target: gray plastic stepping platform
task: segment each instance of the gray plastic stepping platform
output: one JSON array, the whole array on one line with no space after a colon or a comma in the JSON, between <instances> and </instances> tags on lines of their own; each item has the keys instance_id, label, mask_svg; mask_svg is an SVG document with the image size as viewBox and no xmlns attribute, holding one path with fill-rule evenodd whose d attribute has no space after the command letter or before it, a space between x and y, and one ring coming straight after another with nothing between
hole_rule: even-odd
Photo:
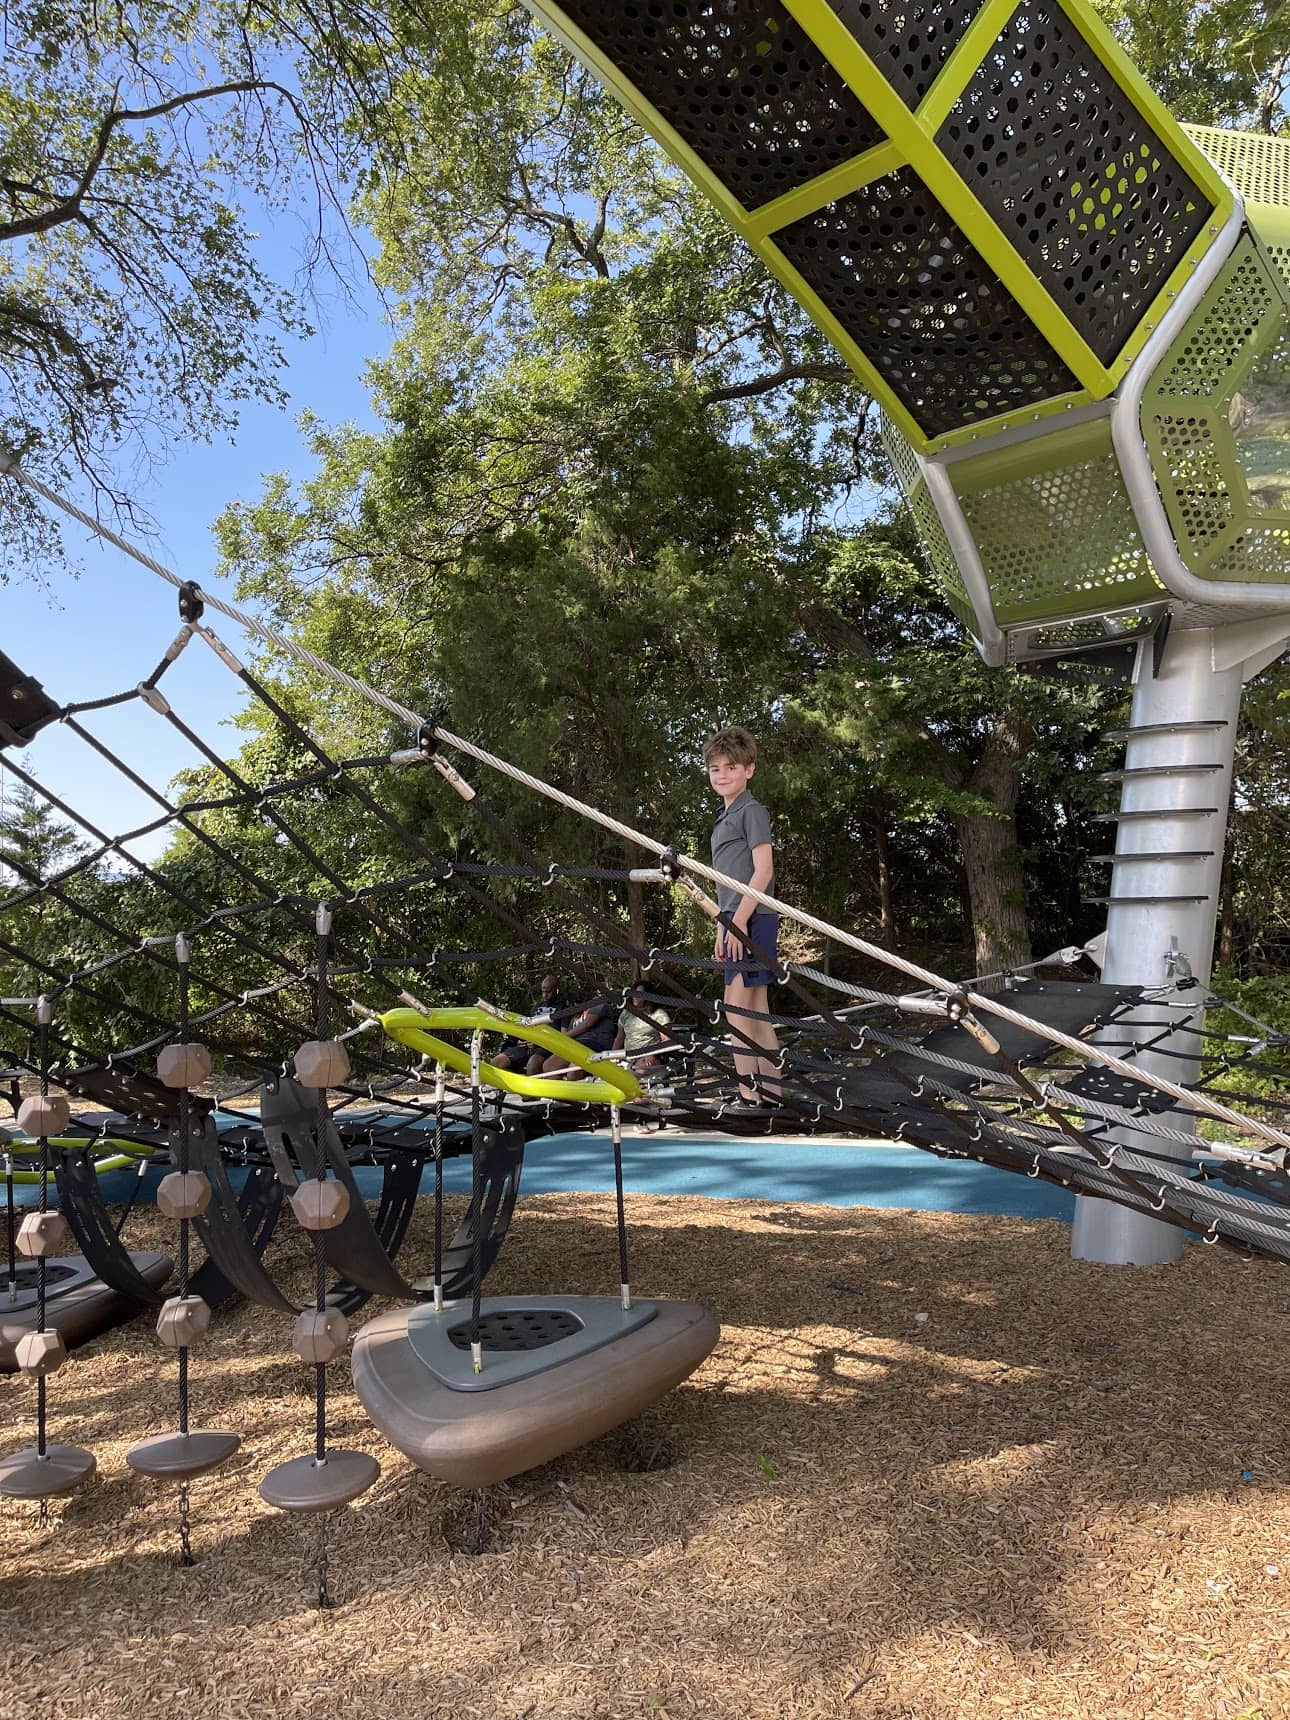
<instances>
[{"instance_id":1,"label":"gray plastic stepping platform","mask_svg":"<svg viewBox=\"0 0 1290 1720\"><path fill-rule=\"evenodd\" d=\"M31 1500L62 1495L81 1485L96 1471L96 1460L93 1454L83 1448L50 1442L42 1455L34 1446L0 1457L0 1496Z\"/></svg>"},{"instance_id":2,"label":"gray plastic stepping platform","mask_svg":"<svg viewBox=\"0 0 1290 1720\"><path fill-rule=\"evenodd\" d=\"M651 1318L561 1362L481 1392L454 1389L437 1378L415 1352L409 1338L409 1309L393 1310L369 1322L358 1334L350 1357L356 1393L378 1430L422 1470L463 1488L487 1486L550 1461L589 1442L642 1412L695 1371L716 1345L720 1330L714 1315L695 1303L655 1300ZM555 1299L504 1299L521 1308L545 1300L575 1314L589 1330L596 1327L595 1307L621 1315L618 1299L571 1297ZM448 1320L461 1318L459 1308L447 1310Z\"/></svg>"},{"instance_id":3,"label":"gray plastic stepping platform","mask_svg":"<svg viewBox=\"0 0 1290 1720\"><path fill-rule=\"evenodd\" d=\"M620 1302L606 1298L491 1297L481 1298L482 1371L475 1374L469 1338L471 1322L469 1302L453 1303L439 1312L426 1305L408 1315L407 1336L414 1355L440 1383L455 1391L485 1392L549 1370L606 1345L654 1319L657 1307L650 1301L637 1302L624 1311Z\"/></svg>"},{"instance_id":4,"label":"gray plastic stepping platform","mask_svg":"<svg viewBox=\"0 0 1290 1720\"><path fill-rule=\"evenodd\" d=\"M178 1432L150 1437L126 1453L126 1463L131 1470L155 1479L187 1479L204 1473L220 1465L237 1451L241 1442L238 1434L226 1430L191 1430L187 1433Z\"/></svg>"},{"instance_id":5,"label":"gray plastic stepping platform","mask_svg":"<svg viewBox=\"0 0 1290 1720\"><path fill-rule=\"evenodd\" d=\"M356 1451L328 1449L325 1459L320 1462L315 1455L303 1455L276 1466L261 1482L259 1492L265 1502L288 1513L318 1513L333 1510L349 1503L371 1487L380 1476L380 1464L368 1454Z\"/></svg>"},{"instance_id":6,"label":"gray plastic stepping platform","mask_svg":"<svg viewBox=\"0 0 1290 1720\"><path fill-rule=\"evenodd\" d=\"M140 1312L140 1304L105 1285L94 1273L82 1255L52 1257L47 1263L48 1283L45 1328L59 1331L69 1348ZM37 1297L34 1282L34 1263L24 1261L20 1267L19 1289L11 1303L4 1281L0 1278L0 1373L16 1371L16 1344L27 1333L37 1329ZM161 1286L173 1271L173 1262L162 1253L134 1253L131 1258L138 1271L152 1286Z\"/></svg>"}]
</instances>

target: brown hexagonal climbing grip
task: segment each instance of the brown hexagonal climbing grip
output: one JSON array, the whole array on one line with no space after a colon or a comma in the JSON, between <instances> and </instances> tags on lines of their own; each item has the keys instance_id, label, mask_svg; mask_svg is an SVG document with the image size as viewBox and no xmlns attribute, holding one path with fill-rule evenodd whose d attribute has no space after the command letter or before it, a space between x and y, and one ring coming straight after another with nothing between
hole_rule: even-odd
<instances>
[{"instance_id":1,"label":"brown hexagonal climbing grip","mask_svg":"<svg viewBox=\"0 0 1290 1720\"><path fill-rule=\"evenodd\" d=\"M346 1318L339 1310L331 1309L324 1310L306 1309L297 1318L292 1334L291 1347L302 1361L316 1365L329 1363L345 1346L348 1340L348 1326Z\"/></svg>"},{"instance_id":2,"label":"brown hexagonal climbing grip","mask_svg":"<svg viewBox=\"0 0 1290 1720\"><path fill-rule=\"evenodd\" d=\"M157 1074L163 1084L174 1089L192 1088L209 1079L212 1068L211 1052L207 1046L198 1042L172 1044L162 1049L157 1058Z\"/></svg>"},{"instance_id":3,"label":"brown hexagonal climbing grip","mask_svg":"<svg viewBox=\"0 0 1290 1720\"><path fill-rule=\"evenodd\" d=\"M211 1311L204 1299L198 1296L190 1295L182 1297L171 1297L164 1302L159 1314L156 1328L158 1337L165 1346L176 1349L189 1347L204 1336L209 1326Z\"/></svg>"},{"instance_id":4,"label":"brown hexagonal climbing grip","mask_svg":"<svg viewBox=\"0 0 1290 1720\"><path fill-rule=\"evenodd\" d=\"M345 1185L334 1179L311 1179L300 1184L289 1200L299 1224L308 1231L332 1230L341 1224L349 1211L350 1199Z\"/></svg>"},{"instance_id":5,"label":"brown hexagonal climbing grip","mask_svg":"<svg viewBox=\"0 0 1290 1720\"><path fill-rule=\"evenodd\" d=\"M348 1079L351 1071L349 1055L344 1044L334 1040L315 1040L302 1043L294 1058L295 1077L301 1086L313 1089L320 1089L339 1085Z\"/></svg>"},{"instance_id":6,"label":"brown hexagonal climbing grip","mask_svg":"<svg viewBox=\"0 0 1290 1720\"><path fill-rule=\"evenodd\" d=\"M19 1226L15 1240L17 1252L31 1259L49 1258L67 1252L70 1240L70 1229L61 1212L54 1210L45 1212L31 1212L24 1217Z\"/></svg>"},{"instance_id":7,"label":"brown hexagonal climbing grip","mask_svg":"<svg viewBox=\"0 0 1290 1720\"><path fill-rule=\"evenodd\" d=\"M68 1100L60 1095L33 1095L22 1101L17 1114L18 1127L27 1135L38 1138L63 1135L67 1129L70 1113Z\"/></svg>"},{"instance_id":8,"label":"brown hexagonal climbing grip","mask_svg":"<svg viewBox=\"0 0 1290 1720\"><path fill-rule=\"evenodd\" d=\"M17 1367L23 1374L33 1378L46 1376L57 1370L67 1358L67 1349L61 1334L52 1328L25 1334L18 1342L14 1351Z\"/></svg>"},{"instance_id":9,"label":"brown hexagonal climbing grip","mask_svg":"<svg viewBox=\"0 0 1290 1720\"><path fill-rule=\"evenodd\" d=\"M210 1202L212 1192L210 1183L203 1172L169 1172L156 1188L156 1205L161 1213L172 1220L189 1219L201 1216Z\"/></svg>"}]
</instances>

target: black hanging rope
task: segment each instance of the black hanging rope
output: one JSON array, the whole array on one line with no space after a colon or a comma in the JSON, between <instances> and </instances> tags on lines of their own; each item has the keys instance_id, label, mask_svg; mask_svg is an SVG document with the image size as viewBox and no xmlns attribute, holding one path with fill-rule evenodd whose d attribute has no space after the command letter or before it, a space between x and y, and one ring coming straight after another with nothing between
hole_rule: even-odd
<instances>
[{"instance_id":1,"label":"black hanging rope","mask_svg":"<svg viewBox=\"0 0 1290 1720\"><path fill-rule=\"evenodd\" d=\"M180 935L175 942L179 989L177 1031L179 1045L187 1046L190 1028L190 946L187 937ZM178 1093L179 1172L186 1177L190 1170L191 1095L186 1070L185 1079ZM189 1431L189 1345L181 1344L178 1350L178 1431L185 1437ZM191 1547L190 1494L186 1477L179 1484L179 1529L182 1565L191 1567L195 1562ZM180 1219L179 1237L178 1286L181 1299L189 1295L191 1222L186 1213Z\"/></svg>"},{"instance_id":2,"label":"black hanging rope","mask_svg":"<svg viewBox=\"0 0 1290 1720\"><path fill-rule=\"evenodd\" d=\"M51 1004L43 994L37 1002L38 1045L40 1092L42 1099L49 1096ZM42 1217L48 1212L48 1186L50 1167L48 1138L43 1132L38 1139L38 1212ZM37 1378L37 1454L42 1460L47 1454L47 1401L46 1378L42 1372ZM36 1260L37 1312L37 1332L46 1330L47 1305L47 1267L43 1251ZM42 1495L40 1508L42 1523L47 1513L46 1501Z\"/></svg>"},{"instance_id":3,"label":"black hanging rope","mask_svg":"<svg viewBox=\"0 0 1290 1720\"><path fill-rule=\"evenodd\" d=\"M480 1099L481 1095L480 1076L481 1032L475 1031L471 1041L471 1113L472 1179L471 1210L472 1234L472 1300L469 1338L474 1372L482 1370L482 1353L480 1341L480 1327L483 1269L483 1133Z\"/></svg>"},{"instance_id":4,"label":"black hanging rope","mask_svg":"<svg viewBox=\"0 0 1290 1720\"><path fill-rule=\"evenodd\" d=\"M438 1311L442 1306L443 1268L443 1149L446 1100L446 1089L443 1065L437 1065L434 1124L434 1202L433 1279L434 1305ZM472 1154L475 1149L472 1129Z\"/></svg>"}]
</instances>

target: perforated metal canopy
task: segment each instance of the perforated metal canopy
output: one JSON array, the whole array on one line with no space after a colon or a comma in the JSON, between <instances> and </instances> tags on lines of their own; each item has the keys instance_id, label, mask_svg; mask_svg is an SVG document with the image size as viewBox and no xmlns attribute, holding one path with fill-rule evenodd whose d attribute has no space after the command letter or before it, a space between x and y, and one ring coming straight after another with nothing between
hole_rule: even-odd
<instances>
[{"instance_id":1,"label":"perforated metal canopy","mask_svg":"<svg viewBox=\"0 0 1290 1720\"><path fill-rule=\"evenodd\" d=\"M1083 0L911 0L898 6L852 0L526 0L662 143L808 311L883 407L887 450L949 604L991 661L1047 655L1139 637L1170 607L1185 626L1290 607L1290 141L1177 125Z\"/></svg>"},{"instance_id":2,"label":"perforated metal canopy","mask_svg":"<svg viewBox=\"0 0 1290 1720\"><path fill-rule=\"evenodd\" d=\"M838 347L912 446L925 453L979 431L1108 396L1148 332L1155 312L1218 233L1233 198L1206 158L1151 94L1084 1L925 0L896 8L854 0L525 0L607 83L743 234Z\"/></svg>"}]
</instances>

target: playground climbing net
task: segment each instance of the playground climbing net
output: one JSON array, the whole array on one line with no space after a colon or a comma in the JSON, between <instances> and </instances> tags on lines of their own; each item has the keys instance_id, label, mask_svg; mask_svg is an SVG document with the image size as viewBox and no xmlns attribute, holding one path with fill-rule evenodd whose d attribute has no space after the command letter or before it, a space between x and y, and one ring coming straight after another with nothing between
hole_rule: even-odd
<instances>
[{"instance_id":1,"label":"playground climbing net","mask_svg":"<svg viewBox=\"0 0 1290 1720\"><path fill-rule=\"evenodd\" d=\"M174 1040L178 942L183 944L187 1033L210 1047L225 1144L244 1149L249 1121L238 1101L293 1070L292 1053L323 1003L352 1064L329 1088L339 1122L381 1111L381 1144L396 1146L438 1115L465 1116L470 1084L429 1064L386 1030L393 1012L475 1003L549 966L567 975L588 1007L649 1017L656 1040L647 1053L596 1053L600 1066L635 1067L635 1077L591 1104L576 1080L563 1096L491 1091L491 1116L549 1128L603 1126L619 1111L643 1123L783 1135L823 1132L887 1136L947 1158L975 1159L1126 1205L1240 1251L1290 1258L1286 1039L1231 1010L1226 1033L1205 1016L1223 1002L1194 980L1155 990L1088 983L1040 966L985 982L953 982L764 893L752 893L791 922L892 972L892 990L858 986L804 963L780 962L771 1018L780 1039L772 1076L751 1077L767 1104L739 1105L736 1052L758 1050L750 1022L719 1012L719 964L696 953L695 922L718 915L705 887L725 880L704 863L620 822L349 676L270 627L183 581L123 540L104 534L177 588L181 624L150 671L121 691L62 704L6 657L0 661L0 744L11 780L77 833L79 852L43 873L13 855L0 913L0 1060L11 1065L16 1092L37 1080L97 1109L69 1124L104 1161L162 1151L141 1097L156 1053ZM359 756L339 756L207 619L210 610L373 707L386 744ZM553 816L541 855L492 807L486 785L501 776L642 851L639 869L553 860L567 825ZM205 649L246 695L260 768L229 760L182 713L195 696L180 665ZM147 810L127 828L111 830L43 782L40 741L56 727L83 758L59 779L105 784ZM114 722L131 705L188 749L193 765L176 790L150 781L148 746L111 744ZM634 940L625 906L630 886L679 895L689 928L662 945ZM460 822L451 854L436 853L422 834L406 786L408 772L432 773ZM450 904L496 923L499 941L464 950L444 944ZM313 942L321 911L330 929L326 963ZM1172 1059L1193 1078L1173 1080L1158 1071ZM14 1139L11 1164L34 1145ZM159 614L159 642L174 624Z\"/></svg>"}]
</instances>

